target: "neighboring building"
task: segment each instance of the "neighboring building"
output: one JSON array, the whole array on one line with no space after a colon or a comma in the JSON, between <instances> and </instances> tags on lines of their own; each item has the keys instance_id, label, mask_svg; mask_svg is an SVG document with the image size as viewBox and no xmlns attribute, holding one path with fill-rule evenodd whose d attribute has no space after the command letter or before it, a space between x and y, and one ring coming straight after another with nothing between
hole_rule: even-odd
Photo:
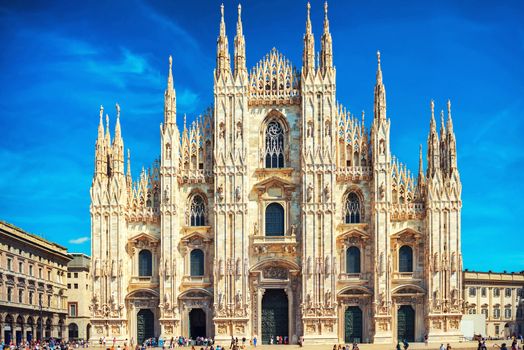
<instances>
[{"instance_id":1,"label":"neighboring building","mask_svg":"<svg viewBox=\"0 0 524 350\"><path fill-rule=\"evenodd\" d=\"M511 273L479 272L466 270L464 273L464 292L466 304L465 309L465 313L470 314L483 314L486 319L486 334L482 336L496 338L524 334L524 320L523 316L524 302L524 272L518 273Z\"/></svg>"},{"instance_id":2,"label":"neighboring building","mask_svg":"<svg viewBox=\"0 0 524 350\"><path fill-rule=\"evenodd\" d=\"M18 343L23 340L41 339L43 334L45 338L53 337L60 338L64 336L67 312L66 277L67 263L72 259L67 253L66 248L24 231L8 223L0 222L0 336L7 344L12 340Z\"/></svg>"},{"instance_id":3,"label":"neighboring building","mask_svg":"<svg viewBox=\"0 0 524 350\"><path fill-rule=\"evenodd\" d=\"M68 341L77 340L81 339L88 340L91 334L90 315L89 307L91 300L91 281L90 272L91 260L89 256L79 253L71 253L72 259L68 264L67 280L68 312Z\"/></svg>"},{"instance_id":4,"label":"neighboring building","mask_svg":"<svg viewBox=\"0 0 524 350\"><path fill-rule=\"evenodd\" d=\"M288 336L293 343L302 335L307 343L369 342L390 344L397 339L422 341L427 333L430 342L459 341L463 301L461 238L461 189L450 103L447 103L447 123L442 111L440 133L435 120L433 101L428 116L427 171L423 170L421 146L419 170L412 172L392 156L390 145L391 120L387 117L385 88L378 54L372 123L369 129L340 104L336 92L336 74L326 6L318 66L308 5L301 71L274 48L248 73L239 9L233 60L230 56L222 7L214 80L214 105L203 117L179 130L177 125L176 100L170 57L161 136L160 158L133 183L129 163L125 172L125 155L118 104L114 137L111 141L108 117L104 128L101 108L91 193L93 301L92 312L93 339L100 337L141 340L153 336L210 336L220 341L257 335L264 343L272 336Z\"/></svg>"}]
</instances>

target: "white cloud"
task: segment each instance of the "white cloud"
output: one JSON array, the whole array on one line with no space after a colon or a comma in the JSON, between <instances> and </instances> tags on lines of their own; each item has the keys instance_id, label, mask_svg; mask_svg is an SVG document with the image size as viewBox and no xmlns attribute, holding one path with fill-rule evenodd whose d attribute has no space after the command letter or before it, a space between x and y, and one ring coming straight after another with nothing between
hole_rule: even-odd
<instances>
[{"instance_id":1,"label":"white cloud","mask_svg":"<svg viewBox=\"0 0 524 350\"><path fill-rule=\"evenodd\" d=\"M82 244L88 241L89 239L89 237L85 236L83 237L81 237L74 239L69 240L69 243L72 244Z\"/></svg>"}]
</instances>

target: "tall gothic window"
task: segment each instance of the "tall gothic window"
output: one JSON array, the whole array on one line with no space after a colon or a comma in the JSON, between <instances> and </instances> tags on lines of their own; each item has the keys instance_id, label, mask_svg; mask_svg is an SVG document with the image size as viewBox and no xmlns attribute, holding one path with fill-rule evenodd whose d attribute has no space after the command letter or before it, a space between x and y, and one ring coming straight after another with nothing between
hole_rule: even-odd
<instances>
[{"instance_id":1,"label":"tall gothic window","mask_svg":"<svg viewBox=\"0 0 524 350\"><path fill-rule=\"evenodd\" d=\"M272 121L268 123L265 136L265 168L284 168L284 131L281 125L278 121Z\"/></svg>"},{"instance_id":2,"label":"tall gothic window","mask_svg":"<svg viewBox=\"0 0 524 350\"><path fill-rule=\"evenodd\" d=\"M361 217L361 204L359 199L356 193L352 192L348 194L345 205L345 223L360 223Z\"/></svg>"},{"instance_id":3,"label":"tall gothic window","mask_svg":"<svg viewBox=\"0 0 524 350\"><path fill-rule=\"evenodd\" d=\"M360 258L360 251L358 247L352 246L347 249L346 254L346 272L349 273L360 273L361 271Z\"/></svg>"},{"instance_id":4,"label":"tall gothic window","mask_svg":"<svg viewBox=\"0 0 524 350\"><path fill-rule=\"evenodd\" d=\"M193 249L190 254L190 275L193 276L203 276L204 274L204 254L202 250L200 249Z\"/></svg>"},{"instance_id":5,"label":"tall gothic window","mask_svg":"<svg viewBox=\"0 0 524 350\"><path fill-rule=\"evenodd\" d=\"M413 252L411 247L406 245L405 245L400 248L399 253L399 272L413 272Z\"/></svg>"},{"instance_id":6,"label":"tall gothic window","mask_svg":"<svg viewBox=\"0 0 524 350\"><path fill-rule=\"evenodd\" d=\"M190 226L205 226L205 208L205 203L203 198L199 195L195 195L192 199L190 209Z\"/></svg>"},{"instance_id":7,"label":"tall gothic window","mask_svg":"<svg viewBox=\"0 0 524 350\"><path fill-rule=\"evenodd\" d=\"M265 228L266 236L284 236L284 208L280 204L276 203L272 203L267 206L265 216Z\"/></svg>"},{"instance_id":8,"label":"tall gothic window","mask_svg":"<svg viewBox=\"0 0 524 350\"><path fill-rule=\"evenodd\" d=\"M152 255L150 251L145 249L140 251L139 256L139 276L152 276Z\"/></svg>"}]
</instances>

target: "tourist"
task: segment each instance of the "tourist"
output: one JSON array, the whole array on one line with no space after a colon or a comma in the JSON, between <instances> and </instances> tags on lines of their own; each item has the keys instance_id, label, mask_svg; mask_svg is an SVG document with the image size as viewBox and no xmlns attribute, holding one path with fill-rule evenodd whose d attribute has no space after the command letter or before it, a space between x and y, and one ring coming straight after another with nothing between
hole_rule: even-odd
<instances>
[{"instance_id":1,"label":"tourist","mask_svg":"<svg viewBox=\"0 0 524 350\"><path fill-rule=\"evenodd\" d=\"M355 342L353 344L352 350L359 350L358 344Z\"/></svg>"},{"instance_id":2,"label":"tourist","mask_svg":"<svg viewBox=\"0 0 524 350\"><path fill-rule=\"evenodd\" d=\"M439 349L440 350L445 350L445 348L442 342L441 345Z\"/></svg>"},{"instance_id":3,"label":"tourist","mask_svg":"<svg viewBox=\"0 0 524 350\"><path fill-rule=\"evenodd\" d=\"M273 345L274 340L272 334L270 337L270 345Z\"/></svg>"},{"instance_id":4,"label":"tourist","mask_svg":"<svg viewBox=\"0 0 524 350\"><path fill-rule=\"evenodd\" d=\"M256 349L257 343L257 338L255 335L253 338L253 344Z\"/></svg>"},{"instance_id":5,"label":"tourist","mask_svg":"<svg viewBox=\"0 0 524 350\"><path fill-rule=\"evenodd\" d=\"M403 341L404 350L407 350L408 349L409 345L408 341L405 339Z\"/></svg>"},{"instance_id":6,"label":"tourist","mask_svg":"<svg viewBox=\"0 0 524 350\"><path fill-rule=\"evenodd\" d=\"M424 336L424 340L425 346L428 346L428 336L426 333Z\"/></svg>"},{"instance_id":7,"label":"tourist","mask_svg":"<svg viewBox=\"0 0 524 350\"><path fill-rule=\"evenodd\" d=\"M451 345L448 343L446 347L446 350L451 350Z\"/></svg>"}]
</instances>

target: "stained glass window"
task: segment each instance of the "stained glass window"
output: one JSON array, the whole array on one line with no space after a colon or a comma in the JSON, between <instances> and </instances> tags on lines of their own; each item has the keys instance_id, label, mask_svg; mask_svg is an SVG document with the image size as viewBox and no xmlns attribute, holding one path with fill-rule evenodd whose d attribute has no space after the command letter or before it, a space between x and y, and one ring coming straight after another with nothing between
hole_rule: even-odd
<instances>
[{"instance_id":1,"label":"stained glass window","mask_svg":"<svg viewBox=\"0 0 524 350\"><path fill-rule=\"evenodd\" d=\"M284 236L284 209L280 204L276 203L271 203L273 204L268 205L266 209L265 218L265 228L266 236Z\"/></svg>"},{"instance_id":2,"label":"stained glass window","mask_svg":"<svg viewBox=\"0 0 524 350\"><path fill-rule=\"evenodd\" d=\"M282 127L280 123L276 121L271 121L268 125L266 130L265 141L265 168L284 168L284 132Z\"/></svg>"}]
</instances>

